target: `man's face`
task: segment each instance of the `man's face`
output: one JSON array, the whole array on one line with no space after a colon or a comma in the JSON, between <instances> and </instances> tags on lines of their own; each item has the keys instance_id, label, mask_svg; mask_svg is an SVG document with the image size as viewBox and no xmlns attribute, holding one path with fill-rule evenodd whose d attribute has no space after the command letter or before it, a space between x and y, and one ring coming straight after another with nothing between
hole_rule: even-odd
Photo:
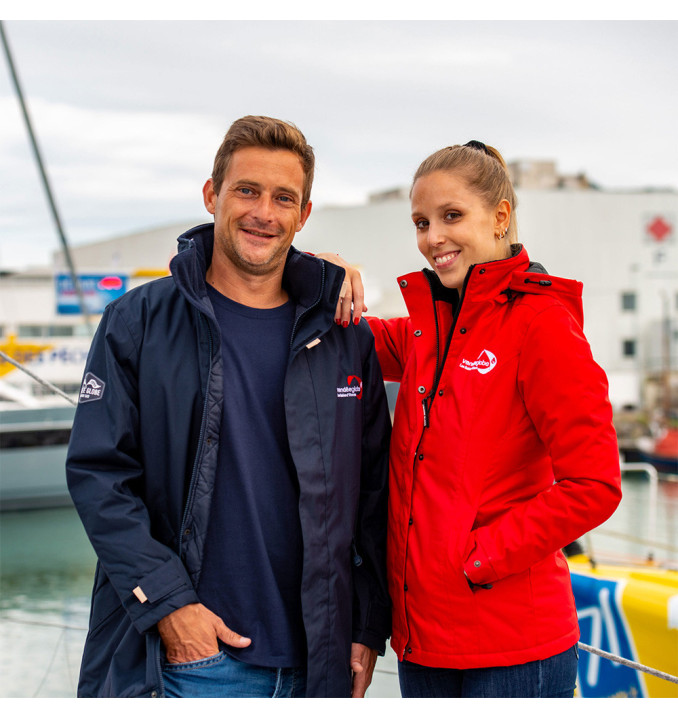
<instances>
[{"instance_id":1,"label":"man's face","mask_svg":"<svg viewBox=\"0 0 678 718\"><path fill-rule=\"evenodd\" d=\"M218 195L214 192L212 180L208 180L203 190L205 206L215 219L215 252L220 252L225 260L241 272L259 276L266 275L281 269L296 233L301 230L311 212L311 203L301 210L304 176L300 158L293 152L286 150L274 150L258 147L248 147L237 150L232 156Z\"/></svg>"}]
</instances>

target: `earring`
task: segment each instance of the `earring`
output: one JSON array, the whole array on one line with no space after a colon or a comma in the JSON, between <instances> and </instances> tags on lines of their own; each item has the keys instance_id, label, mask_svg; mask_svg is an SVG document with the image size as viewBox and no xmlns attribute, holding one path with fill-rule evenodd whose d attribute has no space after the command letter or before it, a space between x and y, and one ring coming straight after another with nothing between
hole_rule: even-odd
<instances>
[{"instance_id":1,"label":"earring","mask_svg":"<svg viewBox=\"0 0 678 718\"><path fill-rule=\"evenodd\" d=\"M503 229L500 234L497 235L497 239L500 240L502 240L505 236L507 232L507 229Z\"/></svg>"}]
</instances>

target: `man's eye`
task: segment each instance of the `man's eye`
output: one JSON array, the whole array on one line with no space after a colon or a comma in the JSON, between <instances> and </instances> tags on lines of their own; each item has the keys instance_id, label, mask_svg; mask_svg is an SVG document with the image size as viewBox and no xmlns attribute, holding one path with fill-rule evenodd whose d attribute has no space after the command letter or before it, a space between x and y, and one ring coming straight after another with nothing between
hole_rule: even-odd
<instances>
[{"instance_id":1,"label":"man's eye","mask_svg":"<svg viewBox=\"0 0 678 718\"><path fill-rule=\"evenodd\" d=\"M239 187L239 192L246 195L253 194L253 192L250 188L244 187L240 188Z\"/></svg>"}]
</instances>

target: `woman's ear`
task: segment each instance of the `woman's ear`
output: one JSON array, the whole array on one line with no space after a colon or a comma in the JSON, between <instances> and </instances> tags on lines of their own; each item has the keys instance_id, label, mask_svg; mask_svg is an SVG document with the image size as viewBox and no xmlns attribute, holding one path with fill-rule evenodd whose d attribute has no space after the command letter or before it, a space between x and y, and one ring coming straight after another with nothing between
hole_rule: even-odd
<instances>
[{"instance_id":1,"label":"woman's ear","mask_svg":"<svg viewBox=\"0 0 678 718\"><path fill-rule=\"evenodd\" d=\"M511 213L511 206L508 200L502 199L497 206L495 212L495 234L499 235L506 232L508 229Z\"/></svg>"}]
</instances>

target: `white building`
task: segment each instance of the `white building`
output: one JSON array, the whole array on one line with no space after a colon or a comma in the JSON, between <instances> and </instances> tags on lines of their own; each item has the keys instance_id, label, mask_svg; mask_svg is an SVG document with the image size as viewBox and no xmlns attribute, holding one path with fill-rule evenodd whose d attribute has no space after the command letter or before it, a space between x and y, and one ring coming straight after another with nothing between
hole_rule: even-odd
<instances>
[{"instance_id":1,"label":"white building","mask_svg":"<svg viewBox=\"0 0 678 718\"><path fill-rule=\"evenodd\" d=\"M519 181L517 215L519 240L526 246L531 258L542 263L550 273L583 281L584 287L585 330L595 357L608 374L612 403L618 409L624 406L648 407L668 404L668 376L674 376L673 409L678 402L675 383L678 372L678 196L675 191L608 192L591 188L584 177L553 179L554 167L549 163L514 163L510 169ZM406 190L398 189L372 196L367 204L361 206L316 208L294 245L310 252L333 251L361 267L366 285L366 302L371 313L392 316L405 312L396 277L425 265L417 249ZM35 272L5 276L0 279L0 344L11 347L26 342L37 345L71 347L70 378L57 359L37 361L46 378L73 389L82 369L82 335L87 333L80 316L57 314L53 268ZM72 252L78 273L120 274L129 277L128 288L167 272L168 262L176 250L176 237L191 225L212 219L207 213L202 219L73 248ZM0 386L21 381L0 360ZM56 271L66 271L61 252L54 254Z\"/></svg>"}]
</instances>

